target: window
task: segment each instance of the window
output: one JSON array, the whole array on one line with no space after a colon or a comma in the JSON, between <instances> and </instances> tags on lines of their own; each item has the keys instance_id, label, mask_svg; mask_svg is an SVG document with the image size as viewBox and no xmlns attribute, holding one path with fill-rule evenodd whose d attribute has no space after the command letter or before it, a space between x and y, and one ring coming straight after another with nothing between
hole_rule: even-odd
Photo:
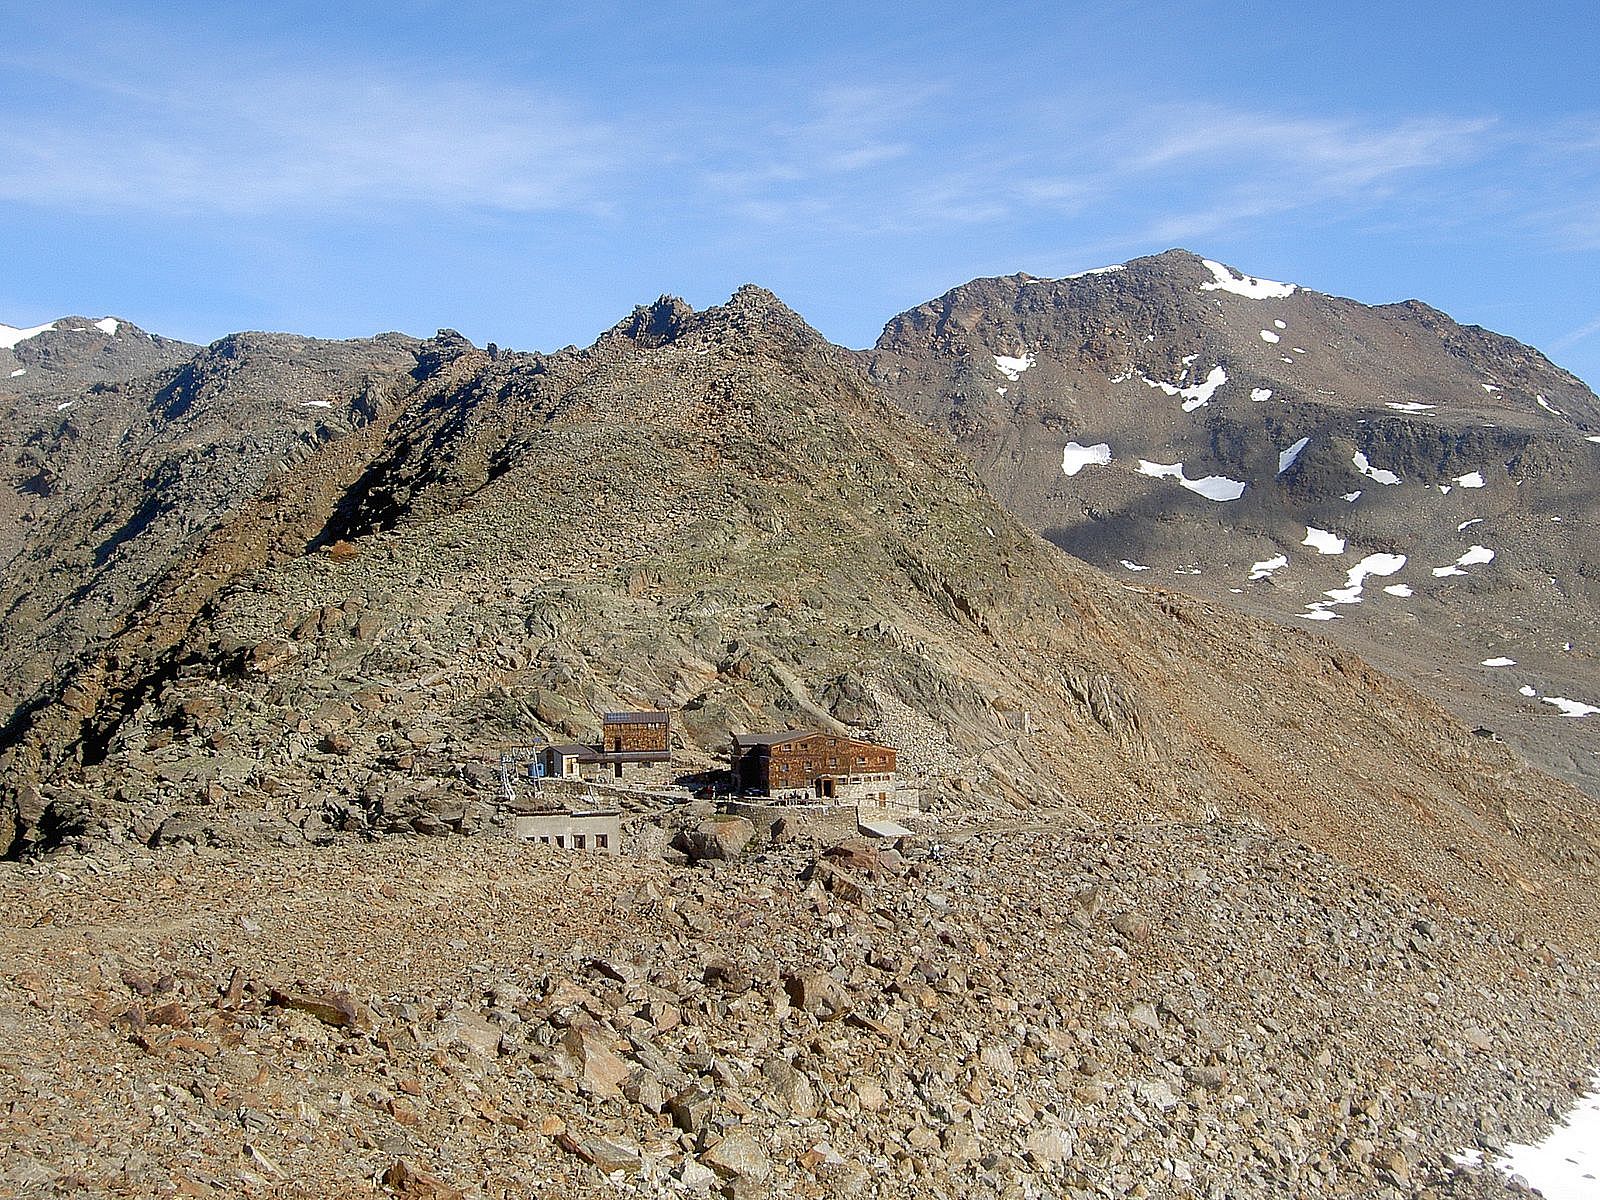
<instances>
[{"instance_id":1,"label":"window","mask_svg":"<svg viewBox=\"0 0 1600 1200\"><path fill-rule=\"evenodd\" d=\"M574 848L579 849L586 849L586 835L574 835Z\"/></svg>"},{"instance_id":2,"label":"window","mask_svg":"<svg viewBox=\"0 0 1600 1200\"><path fill-rule=\"evenodd\" d=\"M596 834L596 848L604 850L609 848L609 835L605 834Z\"/></svg>"}]
</instances>

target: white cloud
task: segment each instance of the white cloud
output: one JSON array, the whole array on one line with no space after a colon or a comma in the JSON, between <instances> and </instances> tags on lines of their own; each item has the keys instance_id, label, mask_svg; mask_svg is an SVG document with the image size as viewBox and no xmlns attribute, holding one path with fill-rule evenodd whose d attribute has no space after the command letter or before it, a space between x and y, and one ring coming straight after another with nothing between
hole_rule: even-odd
<instances>
[{"instance_id":1,"label":"white cloud","mask_svg":"<svg viewBox=\"0 0 1600 1200\"><path fill-rule=\"evenodd\" d=\"M586 117L566 103L525 90L413 79L375 81L290 71L250 77L191 69L165 83L99 88L95 117L45 111L0 126L0 198L78 210L247 213L411 204L512 210L593 209L605 204L601 180L620 167L632 150L612 126Z\"/></svg>"}]
</instances>

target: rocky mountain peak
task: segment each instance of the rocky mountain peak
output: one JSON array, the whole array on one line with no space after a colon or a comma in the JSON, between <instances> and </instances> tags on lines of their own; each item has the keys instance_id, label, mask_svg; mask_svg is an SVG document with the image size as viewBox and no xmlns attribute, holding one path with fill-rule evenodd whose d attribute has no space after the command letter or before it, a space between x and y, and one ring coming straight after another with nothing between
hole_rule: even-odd
<instances>
[{"instance_id":1,"label":"rocky mountain peak","mask_svg":"<svg viewBox=\"0 0 1600 1200\"><path fill-rule=\"evenodd\" d=\"M445 328L438 331L434 337L422 343L416 350L417 362L416 377L427 378L436 374L446 366L467 355L475 352L477 348L470 340L454 329Z\"/></svg>"},{"instance_id":2,"label":"rocky mountain peak","mask_svg":"<svg viewBox=\"0 0 1600 1200\"><path fill-rule=\"evenodd\" d=\"M651 304L637 306L628 317L614 327L611 333L648 348L660 347L676 341L689 326L695 315L694 308L679 297L664 294Z\"/></svg>"}]
</instances>

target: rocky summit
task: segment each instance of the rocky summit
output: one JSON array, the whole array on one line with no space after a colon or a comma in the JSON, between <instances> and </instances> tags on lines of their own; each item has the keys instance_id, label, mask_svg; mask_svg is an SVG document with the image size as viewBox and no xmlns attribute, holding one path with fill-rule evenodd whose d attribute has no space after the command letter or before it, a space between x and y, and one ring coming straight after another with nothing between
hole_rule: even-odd
<instances>
[{"instance_id":1,"label":"rocky summit","mask_svg":"<svg viewBox=\"0 0 1600 1200\"><path fill-rule=\"evenodd\" d=\"M1180 304L1273 304L1255 337L1341 305L1172 254L1088 279L1098 316L1075 309L1078 281L990 281L897 321L871 355L832 346L772 294L751 286L703 313L669 297L639 308L588 347L543 355L477 347L456 333L338 342L250 333L108 373L73 393L10 392L0 822L0 910L12 965L0 974L3 1189L23 1194L523 1196L527 1195L1499 1195L1503 1177L1459 1162L1534 1136L1571 1102L1597 1052L1600 826L1588 797L1446 711L1447 696L1386 676L1319 622L1274 623L1245 605L1062 553L1068 521L1041 520L1021 469L1006 477L946 406L968 379L971 427L1031 442L1088 429L1089 407L1045 420L1093 361L1184 416L1219 417L1244 359ZM507 837L499 754L537 739L594 742L602 712L671 709L678 790L625 796L617 857ZM922 812L878 839L845 809L744 807L729 821L689 791L722 779L730 733L814 728L894 747ZM1530 386L1576 430L1559 444L1576 455L1594 410L1538 356L1413 311L1502 371L1474 413L1512 407ZM1360 453L1370 472L1420 472L1371 441L1351 397L1281 473L1313 483ZM1185 496L1221 470L1126 477ZM1135 348L1125 364L1085 349L1114 335ZM1141 308L1129 276L1161 293Z\"/></svg>"},{"instance_id":2,"label":"rocky summit","mask_svg":"<svg viewBox=\"0 0 1600 1200\"><path fill-rule=\"evenodd\" d=\"M1452 319L1418 301L1374 307L1245 273L1182 250L1057 280L1024 276L976 280L891 320L867 362L873 379L912 414L952 433L1002 503L1059 547L1133 583L1174 588L1325 635L1414 684L1487 736L1504 737L1543 768L1600 797L1600 745L1595 722L1571 719L1600 712L1594 665L1600 630L1594 474L1600 462L1600 398L1533 348Z\"/></svg>"}]
</instances>

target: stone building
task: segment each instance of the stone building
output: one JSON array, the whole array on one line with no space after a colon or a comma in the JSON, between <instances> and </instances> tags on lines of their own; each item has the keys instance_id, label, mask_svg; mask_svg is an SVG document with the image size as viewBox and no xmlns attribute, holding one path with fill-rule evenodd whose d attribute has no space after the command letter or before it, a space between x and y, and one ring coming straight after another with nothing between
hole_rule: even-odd
<instances>
[{"instance_id":1,"label":"stone building","mask_svg":"<svg viewBox=\"0 0 1600 1200\"><path fill-rule=\"evenodd\" d=\"M556 810L518 813L511 818L511 831L515 837L563 848L598 851L615 855L619 852L621 836L621 818L619 810Z\"/></svg>"}]
</instances>

